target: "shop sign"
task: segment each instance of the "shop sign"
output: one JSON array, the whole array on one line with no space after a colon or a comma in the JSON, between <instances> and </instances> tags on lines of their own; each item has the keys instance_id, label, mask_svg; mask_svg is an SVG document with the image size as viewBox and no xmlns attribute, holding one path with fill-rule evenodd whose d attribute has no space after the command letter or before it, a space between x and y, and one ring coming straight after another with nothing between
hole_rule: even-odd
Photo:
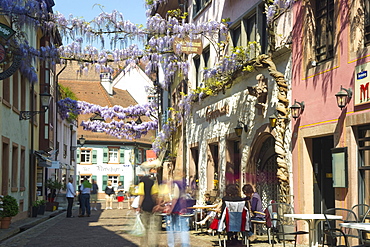
<instances>
[{"instance_id":1,"label":"shop sign","mask_svg":"<svg viewBox=\"0 0 370 247\"><path fill-rule=\"evenodd\" d=\"M173 45L173 49L177 54L181 53L188 54L196 53L196 54L200 55L202 54L202 50L203 48L201 39L194 39L190 40L190 38L180 38L176 37L174 40Z\"/></svg>"},{"instance_id":2,"label":"shop sign","mask_svg":"<svg viewBox=\"0 0 370 247\"><path fill-rule=\"evenodd\" d=\"M220 107L219 104L216 104L213 110L211 106L207 107L206 114L206 121L209 122L213 119L215 119L221 116L226 115L229 113L229 107L227 103L224 104L224 105Z\"/></svg>"},{"instance_id":3,"label":"shop sign","mask_svg":"<svg viewBox=\"0 0 370 247\"><path fill-rule=\"evenodd\" d=\"M355 105L359 105L367 103L370 103L369 90L369 85L370 81L368 76L368 72L370 69L370 63L366 63L355 67L355 75L354 96L354 103Z\"/></svg>"},{"instance_id":4,"label":"shop sign","mask_svg":"<svg viewBox=\"0 0 370 247\"><path fill-rule=\"evenodd\" d=\"M0 24L0 37L6 39L4 40L9 40L15 33L15 31L11 28L1 23Z\"/></svg>"}]
</instances>

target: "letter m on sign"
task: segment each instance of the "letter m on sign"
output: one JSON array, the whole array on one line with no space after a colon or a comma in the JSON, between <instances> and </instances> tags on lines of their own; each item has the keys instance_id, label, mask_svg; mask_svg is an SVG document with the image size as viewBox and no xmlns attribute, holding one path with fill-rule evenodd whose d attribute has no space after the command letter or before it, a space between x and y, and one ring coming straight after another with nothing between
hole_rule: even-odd
<instances>
[{"instance_id":1,"label":"letter m on sign","mask_svg":"<svg viewBox=\"0 0 370 247\"><path fill-rule=\"evenodd\" d=\"M363 102L363 97L364 99L364 100L368 100L369 98L369 82L365 84L361 84L360 87L360 102Z\"/></svg>"}]
</instances>

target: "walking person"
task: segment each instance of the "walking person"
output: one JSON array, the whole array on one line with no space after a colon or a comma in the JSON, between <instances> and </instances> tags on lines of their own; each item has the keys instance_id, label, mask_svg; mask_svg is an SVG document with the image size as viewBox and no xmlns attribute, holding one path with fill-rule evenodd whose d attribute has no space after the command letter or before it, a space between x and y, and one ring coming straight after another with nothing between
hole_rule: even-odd
<instances>
[{"instance_id":1,"label":"walking person","mask_svg":"<svg viewBox=\"0 0 370 247\"><path fill-rule=\"evenodd\" d=\"M173 182L169 184L169 191L171 195L171 201L167 204L169 204L167 211L167 234L168 246L171 247L177 246L180 242L182 247L190 247L189 224L189 218L181 216L183 214L187 212L186 198L185 194L185 190L186 184L183 178L177 176Z\"/></svg>"},{"instance_id":2,"label":"walking person","mask_svg":"<svg viewBox=\"0 0 370 247\"><path fill-rule=\"evenodd\" d=\"M153 210L157 204L158 192L158 185L156 181L152 178L147 175L147 176L142 177L140 184L139 182L139 187L138 196L140 197L139 202L139 206L136 210L141 213L140 217L145 228L145 235L142 237L140 246L147 247L154 247L158 246L157 240L158 233L160 226L160 221L161 217L154 213Z\"/></svg>"},{"instance_id":3,"label":"walking person","mask_svg":"<svg viewBox=\"0 0 370 247\"><path fill-rule=\"evenodd\" d=\"M73 178L71 177L69 177L69 183L67 185L67 189L66 196L68 204L67 209L67 218L72 218L75 216L72 216L72 209L74 198L76 195L76 193L72 183L73 183Z\"/></svg>"},{"instance_id":4,"label":"walking person","mask_svg":"<svg viewBox=\"0 0 370 247\"><path fill-rule=\"evenodd\" d=\"M80 213L79 217L84 217L85 215L85 210L87 214L87 217L90 217L91 212L90 203L90 196L92 185L87 179L86 177L81 185L81 215Z\"/></svg>"},{"instance_id":5,"label":"walking person","mask_svg":"<svg viewBox=\"0 0 370 247\"><path fill-rule=\"evenodd\" d=\"M117 197L118 205L118 209L123 209L124 193L125 192L124 187L121 182L118 183L117 192Z\"/></svg>"},{"instance_id":6,"label":"walking person","mask_svg":"<svg viewBox=\"0 0 370 247\"><path fill-rule=\"evenodd\" d=\"M115 194L114 187L113 189L112 182L110 181L108 181L108 183L105 189L106 199L106 209L105 207L106 211L108 209L113 209L113 198Z\"/></svg>"},{"instance_id":7,"label":"walking person","mask_svg":"<svg viewBox=\"0 0 370 247\"><path fill-rule=\"evenodd\" d=\"M92 180L92 188L90 197L91 199L91 209L95 210L96 212L97 208L98 192L99 188L96 181L93 178Z\"/></svg>"}]
</instances>

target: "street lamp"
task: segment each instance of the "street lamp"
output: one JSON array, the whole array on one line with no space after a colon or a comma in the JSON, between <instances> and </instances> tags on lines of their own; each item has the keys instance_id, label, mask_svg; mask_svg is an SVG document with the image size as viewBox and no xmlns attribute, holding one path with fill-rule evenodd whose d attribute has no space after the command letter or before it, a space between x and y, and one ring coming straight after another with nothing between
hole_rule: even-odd
<instances>
[{"instance_id":1,"label":"street lamp","mask_svg":"<svg viewBox=\"0 0 370 247\"><path fill-rule=\"evenodd\" d=\"M337 104L340 109L341 109L346 106L346 105L348 102L352 97L352 89L350 88L346 89L341 86L341 87L340 91L336 94L335 95L337 100Z\"/></svg>"},{"instance_id":2,"label":"street lamp","mask_svg":"<svg viewBox=\"0 0 370 247\"><path fill-rule=\"evenodd\" d=\"M243 128L245 132L248 132L248 126L242 122L240 121L238 121L238 123L236 127L234 128L235 134L236 132L237 137L241 137Z\"/></svg>"},{"instance_id":3,"label":"street lamp","mask_svg":"<svg viewBox=\"0 0 370 247\"><path fill-rule=\"evenodd\" d=\"M303 111L305 107L304 101L300 102L299 102L295 100L294 106L293 104L290 108L291 108L292 117L295 119L297 119Z\"/></svg>"},{"instance_id":4,"label":"street lamp","mask_svg":"<svg viewBox=\"0 0 370 247\"><path fill-rule=\"evenodd\" d=\"M39 94L41 99L41 107L45 110L41 111L21 111L19 116L19 120L28 120L30 119L37 114L44 113L48 110L50 102L51 94L47 92L45 92Z\"/></svg>"}]
</instances>

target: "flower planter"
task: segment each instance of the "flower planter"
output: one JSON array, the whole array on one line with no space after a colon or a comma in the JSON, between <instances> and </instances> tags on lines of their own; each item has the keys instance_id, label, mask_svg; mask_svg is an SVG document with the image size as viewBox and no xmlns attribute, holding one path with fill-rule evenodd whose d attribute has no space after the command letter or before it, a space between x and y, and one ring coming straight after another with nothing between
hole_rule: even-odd
<instances>
[{"instance_id":1,"label":"flower planter","mask_svg":"<svg viewBox=\"0 0 370 247\"><path fill-rule=\"evenodd\" d=\"M54 211L58 209L59 203L60 202L47 202L46 205L46 209L44 210L49 211Z\"/></svg>"},{"instance_id":2,"label":"flower planter","mask_svg":"<svg viewBox=\"0 0 370 247\"><path fill-rule=\"evenodd\" d=\"M38 213L36 214L40 215L44 215L46 207L46 205L40 205L38 209Z\"/></svg>"},{"instance_id":3,"label":"flower planter","mask_svg":"<svg viewBox=\"0 0 370 247\"><path fill-rule=\"evenodd\" d=\"M38 206L32 206L31 213L31 217L37 217L39 208Z\"/></svg>"},{"instance_id":4,"label":"flower planter","mask_svg":"<svg viewBox=\"0 0 370 247\"><path fill-rule=\"evenodd\" d=\"M11 221L11 218L13 217L5 217L1 218L1 229L8 229L10 225Z\"/></svg>"}]
</instances>

